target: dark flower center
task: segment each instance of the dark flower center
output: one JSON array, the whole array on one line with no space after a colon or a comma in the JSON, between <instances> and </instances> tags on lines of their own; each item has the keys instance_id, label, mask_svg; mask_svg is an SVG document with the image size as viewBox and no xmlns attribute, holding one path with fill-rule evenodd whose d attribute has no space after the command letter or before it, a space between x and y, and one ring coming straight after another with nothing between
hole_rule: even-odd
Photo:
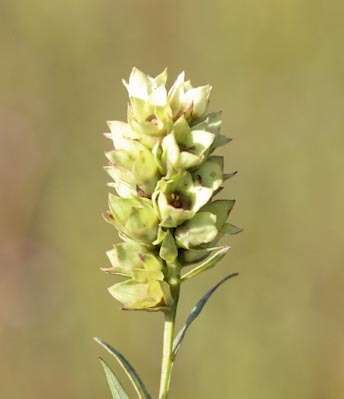
<instances>
[{"instance_id":1,"label":"dark flower center","mask_svg":"<svg viewBox=\"0 0 344 399\"><path fill-rule=\"evenodd\" d=\"M190 203L189 199L185 197L182 193L178 192L174 192L172 193L171 193L168 200L169 204L175 208L180 209L188 210L190 207Z\"/></svg>"},{"instance_id":2,"label":"dark flower center","mask_svg":"<svg viewBox=\"0 0 344 399\"><path fill-rule=\"evenodd\" d=\"M160 125L159 124L159 122L155 114L150 114L152 115L149 115L146 119L147 122L151 123L156 126Z\"/></svg>"},{"instance_id":3,"label":"dark flower center","mask_svg":"<svg viewBox=\"0 0 344 399\"><path fill-rule=\"evenodd\" d=\"M182 144L179 144L179 147L181 151L186 151L192 153L196 150L195 146L194 145L190 146L188 146L184 144L180 143Z\"/></svg>"}]
</instances>

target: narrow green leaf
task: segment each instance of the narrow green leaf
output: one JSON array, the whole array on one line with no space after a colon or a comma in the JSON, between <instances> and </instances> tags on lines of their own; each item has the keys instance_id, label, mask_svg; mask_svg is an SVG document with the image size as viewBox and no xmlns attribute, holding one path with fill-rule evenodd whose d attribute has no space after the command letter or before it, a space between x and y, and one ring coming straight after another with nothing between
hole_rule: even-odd
<instances>
[{"instance_id":1,"label":"narrow green leaf","mask_svg":"<svg viewBox=\"0 0 344 399\"><path fill-rule=\"evenodd\" d=\"M214 286L206 292L206 293L196 304L192 309L184 325L181 329L177 335L174 340L173 347L173 358L175 358L178 351L187 331L190 327L192 323L199 315L203 309L209 299L216 290L224 283L228 280L238 275L238 273L233 273L228 275L221 280Z\"/></svg>"},{"instance_id":2,"label":"narrow green leaf","mask_svg":"<svg viewBox=\"0 0 344 399\"><path fill-rule=\"evenodd\" d=\"M112 395L112 399L129 399L128 395L127 395L118 379L117 378L114 373L102 358L99 358L99 359L104 370L105 375Z\"/></svg>"},{"instance_id":3,"label":"narrow green leaf","mask_svg":"<svg viewBox=\"0 0 344 399\"><path fill-rule=\"evenodd\" d=\"M189 279L194 277L203 272L215 266L216 263L223 258L230 248L229 246L225 246L223 247L219 247L215 249L213 253L211 253L208 257L201 261L189 266L193 266L192 270L189 271L183 275L182 274L181 280L182 282Z\"/></svg>"},{"instance_id":4,"label":"narrow green leaf","mask_svg":"<svg viewBox=\"0 0 344 399\"><path fill-rule=\"evenodd\" d=\"M110 345L103 341L99 338L95 336L94 340L114 357L118 362L125 372L132 383L140 399L152 399L145 386L135 369L133 367L125 357L124 355Z\"/></svg>"}]
</instances>

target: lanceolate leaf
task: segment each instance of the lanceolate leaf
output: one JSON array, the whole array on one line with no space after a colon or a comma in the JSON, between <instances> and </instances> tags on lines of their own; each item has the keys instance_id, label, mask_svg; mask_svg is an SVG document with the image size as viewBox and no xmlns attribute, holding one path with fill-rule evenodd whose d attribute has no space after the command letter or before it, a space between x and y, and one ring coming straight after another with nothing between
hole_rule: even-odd
<instances>
[{"instance_id":1,"label":"lanceolate leaf","mask_svg":"<svg viewBox=\"0 0 344 399\"><path fill-rule=\"evenodd\" d=\"M132 383L140 399L152 399L145 386L141 379L136 371L126 358L117 350L110 345L100 339L96 336L95 341L113 356L114 356L120 365L124 370Z\"/></svg>"},{"instance_id":2,"label":"lanceolate leaf","mask_svg":"<svg viewBox=\"0 0 344 399\"><path fill-rule=\"evenodd\" d=\"M177 335L174 340L173 347L173 359L176 355L184 338L187 331L192 323L199 315L203 309L209 299L216 290L224 283L228 280L238 275L238 273L233 273L228 275L218 282L215 286L208 290L204 296L198 301L191 311L184 325Z\"/></svg>"},{"instance_id":3,"label":"lanceolate leaf","mask_svg":"<svg viewBox=\"0 0 344 399\"><path fill-rule=\"evenodd\" d=\"M112 395L112 399L129 399L121 384L113 372L102 358L99 358L100 361L103 367L108 384Z\"/></svg>"},{"instance_id":4,"label":"lanceolate leaf","mask_svg":"<svg viewBox=\"0 0 344 399\"><path fill-rule=\"evenodd\" d=\"M215 266L215 265L219 260L223 258L230 248L230 247L226 246L224 247L219 247L215 249L213 253L211 253L208 257L201 261L189 266L193 266L193 268L188 272L183 275L182 274L181 280L184 281L188 279L192 278L205 271Z\"/></svg>"}]
</instances>

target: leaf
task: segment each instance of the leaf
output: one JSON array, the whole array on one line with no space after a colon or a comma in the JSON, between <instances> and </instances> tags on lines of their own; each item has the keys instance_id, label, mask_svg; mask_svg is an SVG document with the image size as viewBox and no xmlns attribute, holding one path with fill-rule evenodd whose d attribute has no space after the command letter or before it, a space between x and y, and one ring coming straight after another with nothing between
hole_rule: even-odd
<instances>
[{"instance_id":1,"label":"leaf","mask_svg":"<svg viewBox=\"0 0 344 399\"><path fill-rule=\"evenodd\" d=\"M224 234L228 234L233 235L238 234L243 231L243 229L232 224L228 223L227 222L224 226L223 231Z\"/></svg>"},{"instance_id":2,"label":"leaf","mask_svg":"<svg viewBox=\"0 0 344 399\"><path fill-rule=\"evenodd\" d=\"M103 367L104 371L113 399L129 399L121 384L113 372L102 358L99 358L100 361Z\"/></svg>"},{"instance_id":3,"label":"leaf","mask_svg":"<svg viewBox=\"0 0 344 399\"><path fill-rule=\"evenodd\" d=\"M133 367L125 357L124 355L110 345L103 341L99 338L95 336L94 340L115 358L123 369L132 383L140 399L152 399L145 386L135 369Z\"/></svg>"},{"instance_id":4,"label":"leaf","mask_svg":"<svg viewBox=\"0 0 344 399\"><path fill-rule=\"evenodd\" d=\"M172 354L174 359L178 351L187 331L194 320L197 318L212 295L220 286L228 280L234 277L238 276L239 273L233 273L228 275L221 280L214 286L206 292L206 293L196 304L192 309L186 321L184 326L182 328L178 333L174 340L173 347Z\"/></svg>"},{"instance_id":5,"label":"leaf","mask_svg":"<svg viewBox=\"0 0 344 399\"><path fill-rule=\"evenodd\" d=\"M216 137L214 142L211 148L211 151L213 151L217 148L223 146L232 141L232 138L230 138L224 135L220 134L219 133Z\"/></svg>"},{"instance_id":6,"label":"leaf","mask_svg":"<svg viewBox=\"0 0 344 399\"><path fill-rule=\"evenodd\" d=\"M191 278L192 278L205 271L215 266L215 265L218 261L223 258L230 248L229 246L222 246L224 247L219 247L215 248L214 252L209 255L208 257L201 261L189 266L194 266L194 268L188 272L183 275L182 274L181 281L184 281Z\"/></svg>"}]
</instances>

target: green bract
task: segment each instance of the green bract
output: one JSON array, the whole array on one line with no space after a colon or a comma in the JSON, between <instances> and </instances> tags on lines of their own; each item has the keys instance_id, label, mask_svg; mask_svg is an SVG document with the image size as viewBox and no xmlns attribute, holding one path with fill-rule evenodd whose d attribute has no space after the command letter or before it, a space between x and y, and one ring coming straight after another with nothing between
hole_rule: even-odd
<instances>
[{"instance_id":1,"label":"green bract","mask_svg":"<svg viewBox=\"0 0 344 399\"><path fill-rule=\"evenodd\" d=\"M128 81L124 82L129 95L128 122L108 121L110 132L105 134L113 142L113 149L105 153L109 163L105 168L112 180L109 184L116 192L109 195L109 209L105 219L115 226L122 241L107 252L112 266L102 270L124 277L124 281L118 282L109 288L111 295L120 301L125 309L145 309L150 310L167 309L178 301L175 285L183 281L181 267L197 262L197 270L188 272L185 279L211 267L228 251L229 247L219 247L218 242L226 233L235 234L240 230L226 221L234 204L234 200L214 200L230 175L224 174L224 158L213 154L218 147L227 143L231 140L221 134L221 112L207 113L211 86L207 85L194 87L186 79L183 71L169 89L166 88L167 70L153 78L134 67Z\"/></svg>"}]
</instances>

